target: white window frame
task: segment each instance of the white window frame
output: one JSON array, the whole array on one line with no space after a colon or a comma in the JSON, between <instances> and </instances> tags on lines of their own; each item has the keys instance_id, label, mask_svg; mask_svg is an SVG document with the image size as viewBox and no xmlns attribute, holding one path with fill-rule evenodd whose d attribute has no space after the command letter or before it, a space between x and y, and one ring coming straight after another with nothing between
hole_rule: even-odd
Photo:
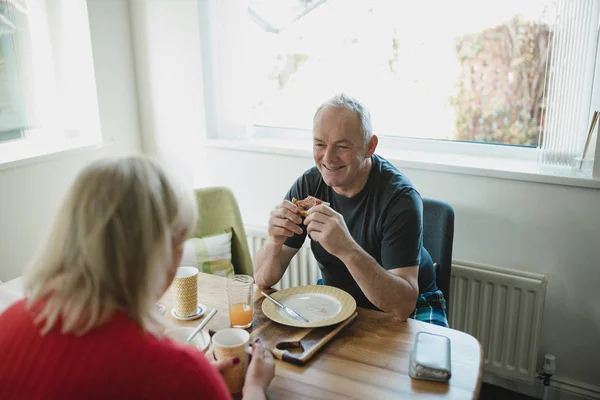
<instances>
[{"instance_id":1,"label":"white window frame","mask_svg":"<svg viewBox=\"0 0 600 400\"><path fill-rule=\"evenodd\" d=\"M291 154L302 148L312 151L312 136L309 130L261 126L244 125L244 112L233 108L229 104L230 96L227 89L223 90L224 74L218 60L223 59L215 42L220 33L218 28L236 26L236 19L244 17L245 2L226 3L217 4L217 0L204 0L199 3L199 18L202 52L207 136L207 145L221 148L225 147L255 149L262 152L271 147L273 153L280 153L287 148ZM595 155L595 162L593 166L593 176L583 176L570 168L540 166L537 162L539 148L515 145L493 144L433 139L414 138L378 135L380 139L377 152L397 161L405 160L411 162L420 159L419 163L435 163L440 166L463 167L485 170L497 170L509 172L508 176L513 177L517 174L522 173L528 176L527 180L535 180L553 184L552 176L557 178L555 183L600 188L600 140L595 140L588 150L587 157ZM595 65L595 73L592 85L591 102L588 118L590 122L594 110L600 109L600 38L599 36ZM229 60L228 64L243 64L243 60ZM243 43L236 43L237 48L244 49ZM600 125L598 123L596 137L600 136ZM237 82L243 81L242 77L238 77ZM225 39L230 43L232 39L229 37ZM244 141L245 145L240 146L240 141ZM566 179L575 179L569 183ZM539 179L534 177L546 176Z\"/></svg>"},{"instance_id":2,"label":"white window frame","mask_svg":"<svg viewBox=\"0 0 600 400\"><path fill-rule=\"evenodd\" d=\"M27 130L26 137L0 143L0 169L6 168L22 161L48 155L100 144L102 140L94 71L87 6L86 1L52 0L27 0L27 15L32 45L33 77L36 83L36 95L33 101L38 105L37 109L42 115L42 127Z\"/></svg>"}]
</instances>

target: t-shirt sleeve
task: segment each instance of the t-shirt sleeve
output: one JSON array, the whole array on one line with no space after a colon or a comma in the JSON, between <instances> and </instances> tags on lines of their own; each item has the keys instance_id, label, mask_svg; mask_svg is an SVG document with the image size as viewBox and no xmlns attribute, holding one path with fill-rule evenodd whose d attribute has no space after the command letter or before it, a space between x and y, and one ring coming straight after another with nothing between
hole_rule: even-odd
<instances>
[{"instance_id":1,"label":"t-shirt sleeve","mask_svg":"<svg viewBox=\"0 0 600 400\"><path fill-rule=\"evenodd\" d=\"M423 244L423 239L422 235L423 225L422 215L423 211L422 199L416 190L411 189L407 191L399 191L393 196L382 223L383 227L382 247L381 252L382 266L387 270L403 267L415 266L420 264L421 248Z\"/></svg>"},{"instance_id":2,"label":"t-shirt sleeve","mask_svg":"<svg viewBox=\"0 0 600 400\"><path fill-rule=\"evenodd\" d=\"M295 198L299 200L306 198L308 195L304 189L304 176L300 176L297 180L292 186L289 190L285 196L285 200L292 201L292 198ZM289 238L287 238L284 244L289 247L297 249L301 248L305 241L307 233L306 232L306 228L302 222L298 226L302 227L303 233L301 234L296 234Z\"/></svg>"}]
</instances>

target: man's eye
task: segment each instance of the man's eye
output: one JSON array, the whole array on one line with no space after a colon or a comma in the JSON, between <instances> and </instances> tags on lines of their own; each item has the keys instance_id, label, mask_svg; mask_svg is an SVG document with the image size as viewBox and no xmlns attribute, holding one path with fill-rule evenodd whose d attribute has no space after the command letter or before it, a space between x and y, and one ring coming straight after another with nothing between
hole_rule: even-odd
<instances>
[{"instance_id":1,"label":"man's eye","mask_svg":"<svg viewBox=\"0 0 600 400\"><path fill-rule=\"evenodd\" d=\"M324 145L322 144L314 144L315 147L320 148L324 147Z\"/></svg>"}]
</instances>

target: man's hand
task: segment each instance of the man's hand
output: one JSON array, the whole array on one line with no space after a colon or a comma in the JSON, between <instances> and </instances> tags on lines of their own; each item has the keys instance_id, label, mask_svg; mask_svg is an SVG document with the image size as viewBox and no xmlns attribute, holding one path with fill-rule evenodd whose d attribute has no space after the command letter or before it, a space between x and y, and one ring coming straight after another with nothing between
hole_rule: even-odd
<instances>
[{"instance_id":1,"label":"man's hand","mask_svg":"<svg viewBox=\"0 0 600 400\"><path fill-rule=\"evenodd\" d=\"M321 244L323 248L331 254L339 258L339 255L355 246L356 243L349 232L342 215L338 213L329 207L324 205L319 205L308 209L308 215L303 222L307 227L307 232L313 240Z\"/></svg>"},{"instance_id":2,"label":"man's hand","mask_svg":"<svg viewBox=\"0 0 600 400\"><path fill-rule=\"evenodd\" d=\"M271 212L268 224L268 233L269 237L264 245L256 254L254 258L254 278L257 285L262 288L269 287L276 284L280 280L288 266L290 261L299 249L289 247L284 244L287 238L292 237L296 234L302 235L303 229L299 225L302 221L299 207L289 201L284 200Z\"/></svg>"},{"instance_id":3,"label":"man's hand","mask_svg":"<svg viewBox=\"0 0 600 400\"><path fill-rule=\"evenodd\" d=\"M302 228L297 225L303 222L299 214L299 208L294 204L289 201L285 200L277 206L270 214L270 218L268 224L268 234L273 244L282 245L287 238L295 235L293 234L302 234Z\"/></svg>"}]
</instances>

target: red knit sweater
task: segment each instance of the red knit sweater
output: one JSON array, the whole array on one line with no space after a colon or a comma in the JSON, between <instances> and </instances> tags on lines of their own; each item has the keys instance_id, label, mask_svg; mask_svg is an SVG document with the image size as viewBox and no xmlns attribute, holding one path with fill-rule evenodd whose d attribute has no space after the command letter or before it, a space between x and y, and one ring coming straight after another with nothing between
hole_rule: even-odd
<instances>
[{"instance_id":1,"label":"red knit sweater","mask_svg":"<svg viewBox=\"0 0 600 400\"><path fill-rule=\"evenodd\" d=\"M230 399L230 395L222 378L200 351L191 347L181 345L167 339L161 340L147 333L123 312L116 312L108 322L82 336L61 333L56 328L44 336L40 335L38 328L34 326L31 314L26 310L24 301L20 301L0 314L0 399L110 399L114 398L135 399Z\"/></svg>"}]
</instances>

